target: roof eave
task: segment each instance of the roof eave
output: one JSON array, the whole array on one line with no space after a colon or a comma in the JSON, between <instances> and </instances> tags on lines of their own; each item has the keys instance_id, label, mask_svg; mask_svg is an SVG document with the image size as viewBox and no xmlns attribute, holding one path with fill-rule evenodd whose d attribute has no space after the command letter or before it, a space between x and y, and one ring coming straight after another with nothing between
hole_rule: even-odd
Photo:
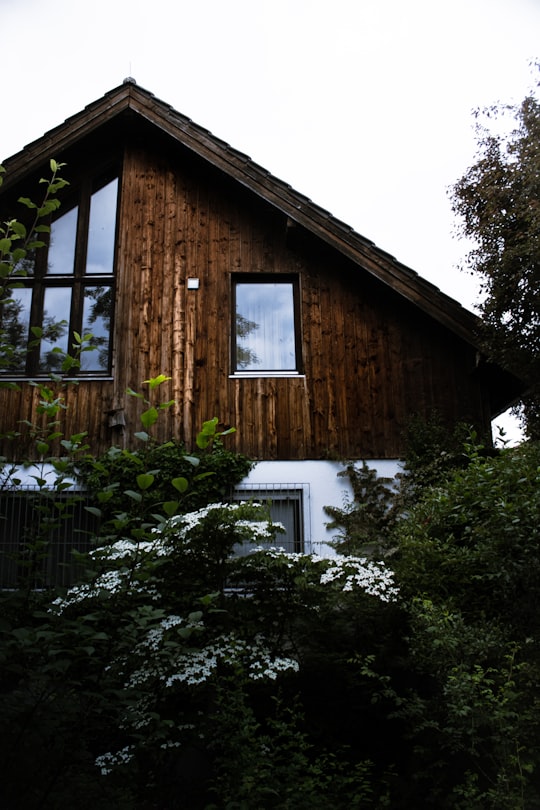
<instances>
[{"instance_id":1,"label":"roof eave","mask_svg":"<svg viewBox=\"0 0 540 810\"><path fill-rule=\"evenodd\" d=\"M368 240L258 165L247 156L235 150L152 94L129 79L106 94L5 161L6 175L4 185L4 191L16 184L26 175L38 170L43 165L44 155L52 157L60 156L84 137L129 110L216 167L332 247L432 317L466 342L478 347L477 328L480 320L454 300Z\"/></svg>"}]
</instances>

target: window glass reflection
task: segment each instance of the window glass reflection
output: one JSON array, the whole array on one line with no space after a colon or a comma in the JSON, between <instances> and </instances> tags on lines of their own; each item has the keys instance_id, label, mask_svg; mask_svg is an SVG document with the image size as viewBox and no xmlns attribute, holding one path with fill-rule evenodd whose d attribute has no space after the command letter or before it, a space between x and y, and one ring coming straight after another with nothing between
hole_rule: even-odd
<instances>
[{"instance_id":1,"label":"window glass reflection","mask_svg":"<svg viewBox=\"0 0 540 810\"><path fill-rule=\"evenodd\" d=\"M78 209L79 208L75 207L54 221L51 226L50 243L48 254L47 270L48 274L61 274L65 275L73 273L74 264Z\"/></svg>"},{"instance_id":2,"label":"window glass reflection","mask_svg":"<svg viewBox=\"0 0 540 810\"><path fill-rule=\"evenodd\" d=\"M292 371L296 369L296 350L295 345L293 284L289 282L242 283L236 285L236 364L238 370L256 371L269 370Z\"/></svg>"},{"instance_id":3,"label":"window glass reflection","mask_svg":"<svg viewBox=\"0 0 540 810\"><path fill-rule=\"evenodd\" d=\"M116 178L91 196L90 219L89 225L86 274L111 274L113 270L118 180Z\"/></svg>"},{"instance_id":4,"label":"window glass reflection","mask_svg":"<svg viewBox=\"0 0 540 810\"><path fill-rule=\"evenodd\" d=\"M90 333L93 337L89 344L95 348L91 351L84 351L81 355L81 370L86 371L98 371L103 372L108 370L110 329L112 308L112 288L108 286L96 286L94 287L86 287L84 291L83 320L83 336Z\"/></svg>"},{"instance_id":5,"label":"window glass reflection","mask_svg":"<svg viewBox=\"0 0 540 810\"><path fill-rule=\"evenodd\" d=\"M44 302L42 328L43 329L40 348L39 370L43 372L56 371L60 369L63 359L63 355L68 351L68 333L71 299L71 287L48 287L44 292ZM61 351L53 351L57 348Z\"/></svg>"},{"instance_id":6,"label":"window glass reflection","mask_svg":"<svg viewBox=\"0 0 540 810\"><path fill-rule=\"evenodd\" d=\"M0 351L0 368L15 371L24 371L26 362L30 317L30 310L32 294L32 290L28 288L12 289L9 294L9 300L4 303L0 311L0 328L2 332L2 344L5 348Z\"/></svg>"}]
</instances>

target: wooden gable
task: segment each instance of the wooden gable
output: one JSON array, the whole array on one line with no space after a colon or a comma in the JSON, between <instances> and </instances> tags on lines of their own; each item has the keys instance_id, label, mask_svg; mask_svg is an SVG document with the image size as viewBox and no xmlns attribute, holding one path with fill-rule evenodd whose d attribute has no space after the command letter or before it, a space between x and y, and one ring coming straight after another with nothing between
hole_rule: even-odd
<instances>
[{"instance_id":1,"label":"wooden gable","mask_svg":"<svg viewBox=\"0 0 540 810\"><path fill-rule=\"evenodd\" d=\"M67 162L66 175L77 178L78 166L116 162L120 177L112 374L85 378L67 389L67 433L86 429L101 449L124 441L126 431L137 430L138 400L126 395L127 387L141 390L141 381L162 371L172 377L164 396L177 402L160 423L157 438L176 436L190 445L203 420L216 416L239 430L231 444L255 459L316 459L332 457L395 458L403 454L403 433L411 415L437 412L450 424L464 419L486 432L493 414L506 408L519 393L519 382L498 368L485 368L478 355L475 317L429 283L234 150L129 81L6 162L5 197L29 192L28 185L51 157ZM298 279L301 368L297 375L235 375L230 361L234 334L231 300L233 280L257 276ZM7 414L17 413L32 422L36 417L32 388L22 382L19 392L0 391L1 430ZM190 278L199 280L195 290L187 285Z\"/></svg>"}]
</instances>

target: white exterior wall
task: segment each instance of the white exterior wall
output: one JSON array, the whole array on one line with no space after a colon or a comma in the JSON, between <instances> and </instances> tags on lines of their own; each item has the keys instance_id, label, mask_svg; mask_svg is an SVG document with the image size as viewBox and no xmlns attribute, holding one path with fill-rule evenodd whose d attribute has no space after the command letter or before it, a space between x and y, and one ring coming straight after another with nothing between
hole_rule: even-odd
<instances>
[{"instance_id":1,"label":"white exterior wall","mask_svg":"<svg viewBox=\"0 0 540 810\"><path fill-rule=\"evenodd\" d=\"M326 525L331 519L324 511L324 506L335 506L341 508L346 500L352 498L352 490L347 477L338 477L338 473L346 467L341 462L307 460L305 461L262 461L257 463L250 473L241 483L238 488L253 488L257 485L276 485L290 489L302 489L303 495L305 552L334 556L335 551L329 544L337 534L336 530L329 530ZM366 463L382 477L394 478L402 468L399 460L366 459Z\"/></svg>"}]
</instances>

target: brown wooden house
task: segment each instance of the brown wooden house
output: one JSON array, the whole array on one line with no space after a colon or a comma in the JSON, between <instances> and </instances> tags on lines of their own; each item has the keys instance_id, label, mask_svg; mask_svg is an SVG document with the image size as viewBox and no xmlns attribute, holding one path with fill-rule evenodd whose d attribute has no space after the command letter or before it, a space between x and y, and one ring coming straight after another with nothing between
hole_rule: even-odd
<instances>
[{"instance_id":1,"label":"brown wooden house","mask_svg":"<svg viewBox=\"0 0 540 810\"><path fill-rule=\"evenodd\" d=\"M310 546L324 539L322 504L332 502L337 457L393 462L403 456L403 432L413 413L428 417L435 410L450 424L465 419L486 435L493 417L508 407L520 391L515 378L483 361L478 349L476 317L387 253L222 141L129 80L5 161L6 175L0 203L13 215L16 198L35 195L38 178L47 176L50 157L66 164L62 174L71 182L52 226L51 247L40 252L23 288L17 291L12 325L25 346L30 326L44 327L42 345L17 357L3 377L19 381L19 390L0 390L0 432L13 427L13 417L35 421L36 398L27 382L55 370L54 342L69 348L73 331L94 333L97 350L84 354L77 385L67 389L67 433L87 429L94 447L101 451L139 429L137 400L125 394L129 387L139 391L143 380L162 372L172 377L163 396L176 402L160 422L158 438L180 437L189 446L203 421L215 416L238 429L228 445L260 461L246 487L257 490L270 485L284 500L290 492Z\"/></svg>"}]
</instances>

